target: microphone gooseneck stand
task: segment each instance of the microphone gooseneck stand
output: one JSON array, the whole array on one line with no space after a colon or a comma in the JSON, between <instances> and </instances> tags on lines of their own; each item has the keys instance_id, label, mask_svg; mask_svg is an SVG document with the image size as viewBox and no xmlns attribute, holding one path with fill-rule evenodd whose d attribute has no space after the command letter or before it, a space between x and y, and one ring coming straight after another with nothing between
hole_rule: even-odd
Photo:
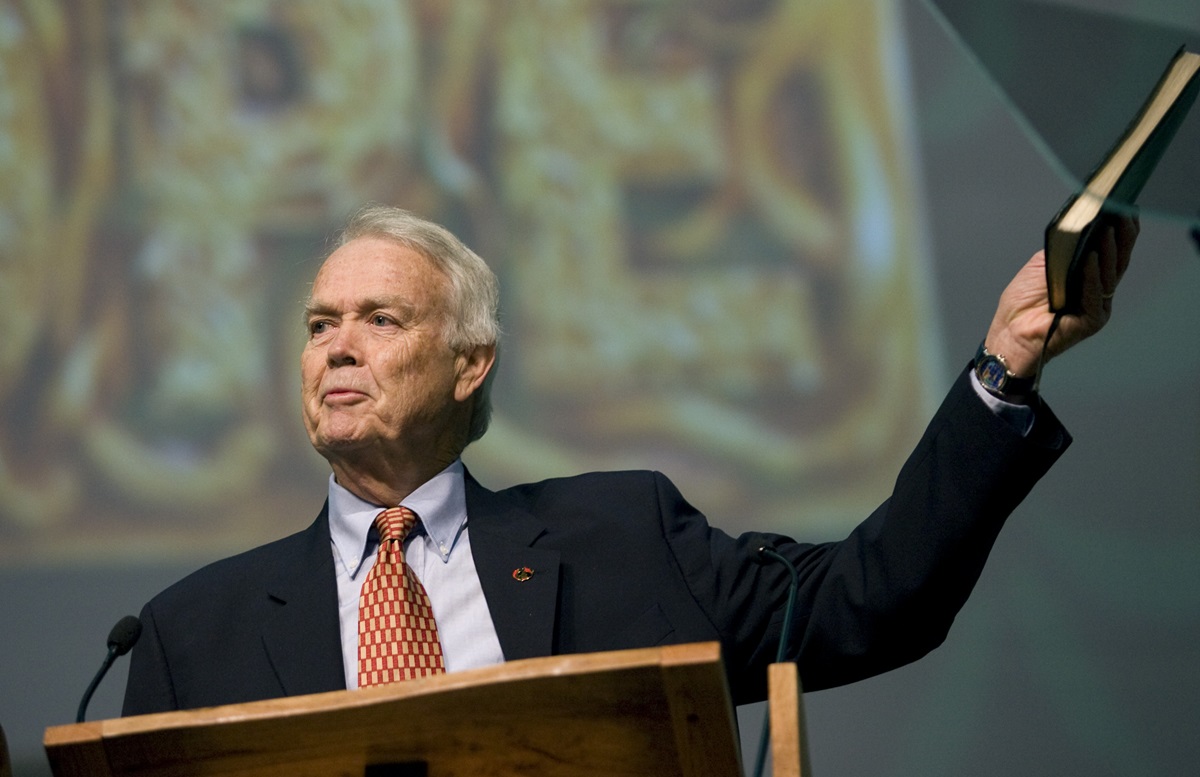
<instances>
[{"instance_id":1,"label":"microphone gooseneck stand","mask_svg":"<svg viewBox=\"0 0 1200 777\"><path fill-rule=\"evenodd\" d=\"M776 656L776 663L783 663L787 658L791 634L791 626L798 587L798 573L791 561L769 546L763 546L758 549L758 553L770 559L784 564L790 575L789 591L784 613L781 636ZM769 703L764 713L753 777L761 777L765 766L766 755L770 739L770 718Z\"/></svg>"}]
</instances>

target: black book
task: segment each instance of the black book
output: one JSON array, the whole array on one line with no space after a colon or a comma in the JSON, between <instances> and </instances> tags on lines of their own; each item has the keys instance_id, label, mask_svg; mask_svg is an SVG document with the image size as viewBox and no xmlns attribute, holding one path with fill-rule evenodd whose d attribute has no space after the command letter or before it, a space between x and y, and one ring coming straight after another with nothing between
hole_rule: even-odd
<instances>
[{"instance_id":1,"label":"black book","mask_svg":"<svg viewBox=\"0 0 1200 777\"><path fill-rule=\"evenodd\" d=\"M1082 261L1092 249L1091 240L1110 203L1132 206L1174 136L1200 90L1200 55L1180 48L1124 133L1092 173L1081 191L1070 197L1047 227L1045 234L1046 274L1051 312L1079 312L1081 305Z\"/></svg>"}]
</instances>

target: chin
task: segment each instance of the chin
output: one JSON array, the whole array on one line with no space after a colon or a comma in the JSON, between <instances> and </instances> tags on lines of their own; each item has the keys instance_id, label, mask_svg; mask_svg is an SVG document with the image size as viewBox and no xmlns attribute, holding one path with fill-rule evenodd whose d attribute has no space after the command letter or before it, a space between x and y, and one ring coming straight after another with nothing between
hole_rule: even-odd
<instances>
[{"instance_id":1,"label":"chin","mask_svg":"<svg viewBox=\"0 0 1200 777\"><path fill-rule=\"evenodd\" d=\"M323 456L329 459L329 454L343 453L370 446L373 441L373 437L363 434L362 430L347 430L343 433L327 431L323 431L319 430L309 432L309 439L315 450Z\"/></svg>"},{"instance_id":2,"label":"chin","mask_svg":"<svg viewBox=\"0 0 1200 777\"><path fill-rule=\"evenodd\" d=\"M340 437L320 438L313 442L313 446L319 453L326 454L327 452L336 453L341 453L363 448L368 446L369 442L358 437L350 436L338 436Z\"/></svg>"}]
</instances>

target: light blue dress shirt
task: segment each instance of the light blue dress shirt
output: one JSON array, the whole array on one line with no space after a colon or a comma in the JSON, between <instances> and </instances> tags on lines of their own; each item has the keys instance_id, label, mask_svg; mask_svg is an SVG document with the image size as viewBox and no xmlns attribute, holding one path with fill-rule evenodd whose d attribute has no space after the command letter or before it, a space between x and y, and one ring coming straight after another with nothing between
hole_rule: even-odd
<instances>
[{"instance_id":1,"label":"light blue dress shirt","mask_svg":"<svg viewBox=\"0 0 1200 777\"><path fill-rule=\"evenodd\" d=\"M404 545L405 560L425 587L430 599L448 672L500 663L504 659L473 560L466 511L463 464L459 459L400 502L421 518ZM347 688L357 688L358 611L361 587L375 561L379 538L373 528L375 516L385 508L365 502L338 484L331 474L328 487L329 520L336 575L344 671Z\"/></svg>"}]
</instances>

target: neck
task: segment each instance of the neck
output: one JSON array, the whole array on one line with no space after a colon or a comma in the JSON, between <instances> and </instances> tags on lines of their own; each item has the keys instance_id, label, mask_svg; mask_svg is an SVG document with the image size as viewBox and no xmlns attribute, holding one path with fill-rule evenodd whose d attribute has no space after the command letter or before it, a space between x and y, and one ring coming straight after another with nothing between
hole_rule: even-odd
<instances>
[{"instance_id":1,"label":"neck","mask_svg":"<svg viewBox=\"0 0 1200 777\"><path fill-rule=\"evenodd\" d=\"M361 499L385 507L396 506L411 493L434 477L448 466L457 458L456 454L427 459L419 464L415 463L400 464L396 462L371 461L369 466L357 466L352 462L341 460L330 462L337 483Z\"/></svg>"}]
</instances>

